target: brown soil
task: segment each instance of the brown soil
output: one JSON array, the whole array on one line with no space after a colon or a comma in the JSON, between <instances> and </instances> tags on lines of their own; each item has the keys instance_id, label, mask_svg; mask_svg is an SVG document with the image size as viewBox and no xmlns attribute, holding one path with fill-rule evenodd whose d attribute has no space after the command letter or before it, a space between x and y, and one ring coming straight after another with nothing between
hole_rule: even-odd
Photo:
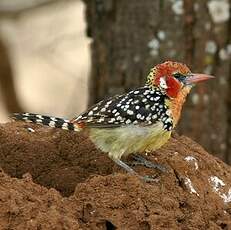
<instances>
[{"instance_id":1,"label":"brown soil","mask_svg":"<svg viewBox=\"0 0 231 230\"><path fill-rule=\"evenodd\" d=\"M218 159L210 155L200 146L188 138L176 135L160 150L149 154L145 157L150 160L161 164L167 167L168 172L161 173L153 169L147 169L138 165L133 168L141 175L154 175L158 178L158 182L146 183L135 176L129 175L111 162L106 155L95 149L93 144L86 137L76 133L27 124L14 122L0 126L0 165L4 171L0 173L0 229L139 229L143 230L154 229L231 229L231 168ZM33 128L35 132L29 132L28 127ZM211 178L218 182L216 186ZM189 187L191 181L193 188Z\"/></svg>"}]
</instances>

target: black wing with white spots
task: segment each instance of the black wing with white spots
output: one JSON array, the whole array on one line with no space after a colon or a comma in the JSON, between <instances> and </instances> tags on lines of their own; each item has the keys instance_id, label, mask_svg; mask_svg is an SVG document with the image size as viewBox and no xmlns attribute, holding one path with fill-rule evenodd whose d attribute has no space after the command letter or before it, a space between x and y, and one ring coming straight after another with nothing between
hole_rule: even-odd
<instances>
[{"instance_id":1,"label":"black wing with white spots","mask_svg":"<svg viewBox=\"0 0 231 230\"><path fill-rule=\"evenodd\" d=\"M162 121L164 124L164 129L171 130L173 126L170 111L165 103L166 99L166 95L162 94L160 90L156 89L152 89L146 85L145 87L139 88L128 93L123 95L120 95L101 101L76 118L71 121L74 122L83 122L88 127L95 127L99 128L116 127L129 124L140 125L150 125L154 124L158 121Z\"/></svg>"}]
</instances>

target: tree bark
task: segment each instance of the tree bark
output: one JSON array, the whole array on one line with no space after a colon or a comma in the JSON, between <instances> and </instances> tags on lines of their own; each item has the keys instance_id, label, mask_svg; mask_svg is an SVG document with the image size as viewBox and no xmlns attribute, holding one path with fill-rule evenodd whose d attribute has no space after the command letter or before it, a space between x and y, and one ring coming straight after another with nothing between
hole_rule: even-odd
<instances>
[{"instance_id":1,"label":"tree bark","mask_svg":"<svg viewBox=\"0 0 231 230\"><path fill-rule=\"evenodd\" d=\"M188 0L161 0L157 1L149 0L142 1L128 0L85 0L86 5L87 33L93 40L91 45L92 57L92 65L89 86L89 105L93 104L107 96L126 92L145 83L145 79L150 68L156 64L169 59L184 62L195 72L206 72L217 76L216 80L197 86L190 95L184 109L178 131L193 138L201 144L210 152L231 164L231 139L231 106L230 45L230 18L221 18L220 22L208 3L212 1ZM225 3L221 0L220 5Z\"/></svg>"}]
</instances>

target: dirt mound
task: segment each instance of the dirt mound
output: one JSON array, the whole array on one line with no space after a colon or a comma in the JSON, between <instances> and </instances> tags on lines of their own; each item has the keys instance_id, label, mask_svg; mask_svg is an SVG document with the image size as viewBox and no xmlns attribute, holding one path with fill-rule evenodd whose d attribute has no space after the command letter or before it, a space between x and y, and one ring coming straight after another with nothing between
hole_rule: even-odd
<instances>
[{"instance_id":1,"label":"dirt mound","mask_svg":"<svg viewBox=\"0 0 231 230\"><path fill-rule=\"evenodd\" d=\"M23 179L12 178L8 176L2 172L0 172L0 207L1 205L0 214L0 230L7 229L68 229L79 229L78 221L76 219L73 213L67 205L65 201L59 193L54 189L49 190L39 185L33 183L30 175L25 175Z\"/></svg>"},{"instance_id":2,"label":"dirt mound","mask_svg":"<svg viewBox=\"0 0 231 230\"><path fill-rule=\"evenodd\" d=\"M92 143L84 136L80 134L28 124L14 122L0 126L0 165L7 174L0 173L0 229L142 229L231 229L231 168L218 159L206 153L204 149L188 138L176 135L161 149L145 156L149 160L159 163L167 167L167 172L163 173L139 166L133 167L140 175L154 175L158 178L158 182L145 183L135 176L129 175L111 162L106 155L95 149ZM28 174L22 175L29 172L34 180ZM22 179L13 178L9 176L17 177Z\"/></svg>"}]
</instances>

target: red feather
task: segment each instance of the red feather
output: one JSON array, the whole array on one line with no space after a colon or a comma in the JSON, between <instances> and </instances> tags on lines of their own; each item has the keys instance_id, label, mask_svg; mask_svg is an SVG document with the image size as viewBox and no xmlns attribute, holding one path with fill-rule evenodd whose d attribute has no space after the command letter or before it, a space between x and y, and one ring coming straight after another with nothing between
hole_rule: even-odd
<instances>
[{"instance_id":1,"label":"red feather","mask_svg":"<svg viewBox=\"0 0 231 230\"><path fill-rule=\"evenodd\" d=\"M178 80L173 77L168 77L166 80L166 81L168 88L166 90L166 94L170 97L174 98L177 97L178 94L181 89L181 84Z\"/></svg>"},{"instance_id":2,"label":"red feather","mask_svg":"<svg viewBox=\"0 0 231 230\"><path fill-rule=\"evenodd\" d=\"M154 85L155 85L159 86L161 77L165 77L168 88L166 89L166 93L169 97L176 98L181 88L181 84L178 80L173 77L173 75L175 72L179 72L183 74L186 74L190 72L189 68L184 64L170 61L167 61L163 63L156 66L156 71L154 81Z\"/></svg>"}]
</instances>

